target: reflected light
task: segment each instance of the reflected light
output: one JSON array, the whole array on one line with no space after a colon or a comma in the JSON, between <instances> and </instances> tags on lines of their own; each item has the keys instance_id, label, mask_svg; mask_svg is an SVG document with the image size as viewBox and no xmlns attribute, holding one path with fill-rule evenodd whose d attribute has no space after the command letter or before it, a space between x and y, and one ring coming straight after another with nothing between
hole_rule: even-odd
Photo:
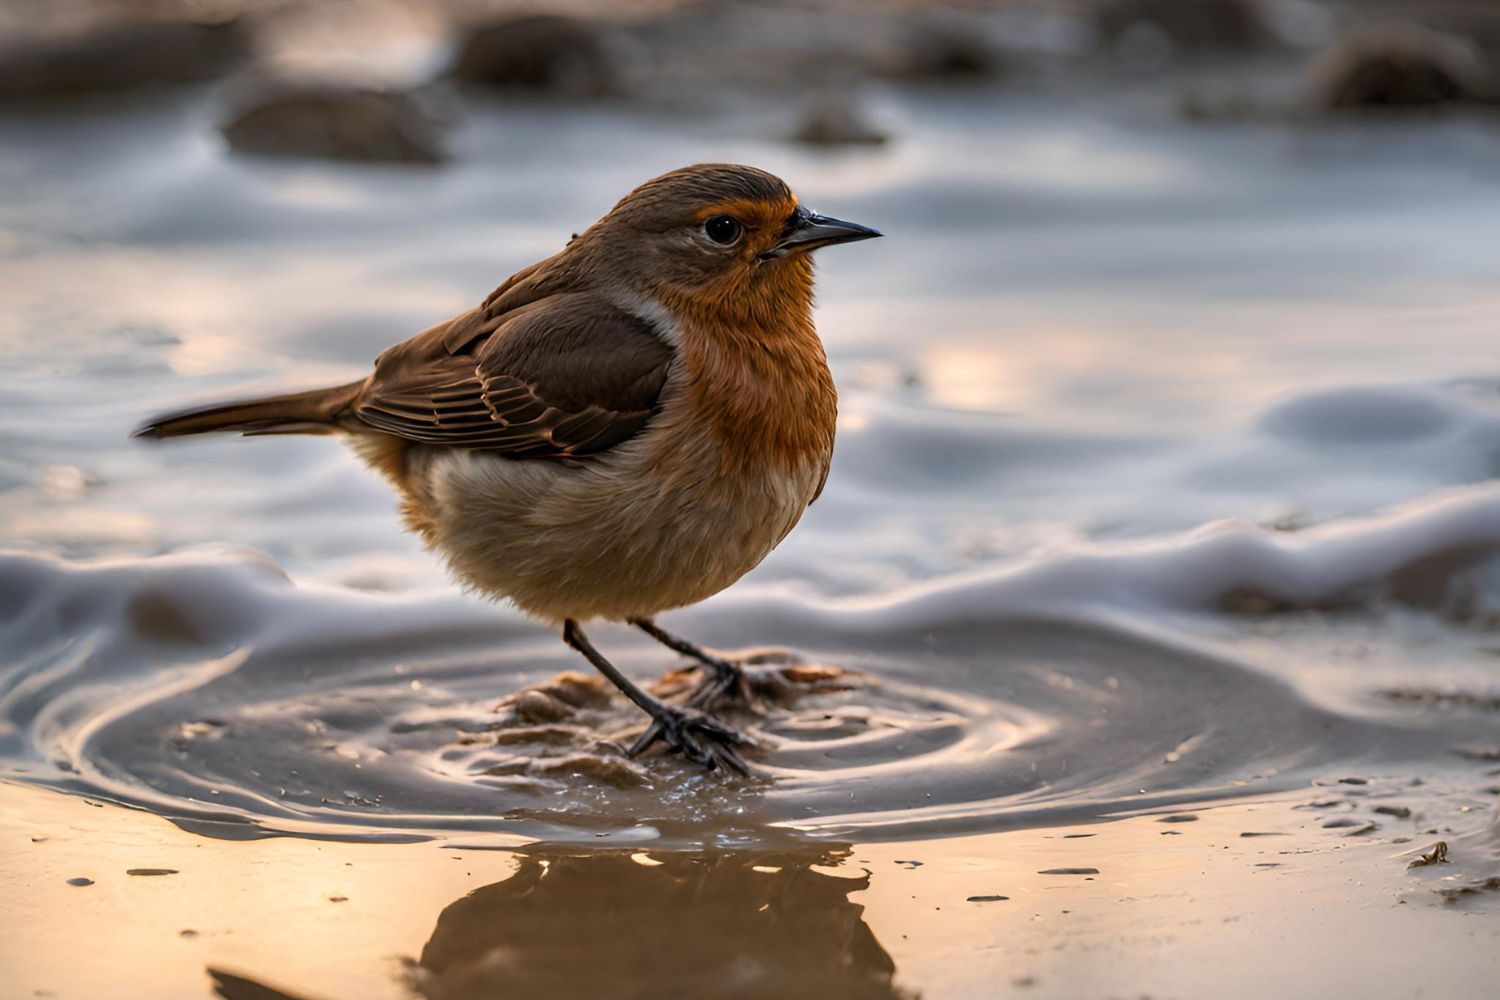
<instances>
[{"instance_id":1,"label":"reflected light","mask_svg":"<svg viewBox=\"0 0 1500 1000\"><path fill-rule=\"evenodd\" d=\"M847 848L790 853L783 851L724 852L610 851L590 853L573 846L538 846L518 852L519 867L510 878L478 889L449 905L440 915L419 960L409 969L410 986L426 1000L477 1000L503 996L510 1000L549 1000L561 996L709 996L727 998L818 996L896 1000L913 996L895 983L895 963L864 920L864 907L849 900L852 893L868 888L869 873L828 874L848 853Z\"/></svg>"}]
</instances>

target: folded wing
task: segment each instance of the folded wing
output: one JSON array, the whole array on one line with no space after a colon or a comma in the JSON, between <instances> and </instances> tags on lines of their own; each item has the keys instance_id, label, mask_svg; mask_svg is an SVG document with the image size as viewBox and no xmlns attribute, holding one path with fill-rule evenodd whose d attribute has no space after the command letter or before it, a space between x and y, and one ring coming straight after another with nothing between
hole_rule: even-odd
<instances>
[{"instance_id":1,"label":"folded wing","mask_svg":"<svg viewBox=\"0 0 1500 1000\"><path fill-rule=\"evenodd\" d=\"M619 445L641 431L656 410L674 356L671 348L646 322L612 306L587 292L551 295L489 320L476 310L386 351L348 412L356 422L412 442L497 452L514 458L555 459L595 454Z\"/></svg>"}]
</instances>

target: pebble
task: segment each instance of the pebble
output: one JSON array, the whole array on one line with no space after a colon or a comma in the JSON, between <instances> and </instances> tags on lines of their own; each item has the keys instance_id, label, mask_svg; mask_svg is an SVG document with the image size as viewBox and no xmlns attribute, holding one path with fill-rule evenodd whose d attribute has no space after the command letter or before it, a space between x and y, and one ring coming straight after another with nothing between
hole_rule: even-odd
<instances>
[{"instance_id":1,"label":"pebble","mask_svg":"<svg viewBox=\"0 0 1500 1000\"><path fill-rule=\"evenodd\" d=\"M232 150L251 155L367 162L434 164L447 159L439 122L417 98L404 92L345 87L292 87L272 85L244 103L220 128Z\"/></svg>"}]
</instances>

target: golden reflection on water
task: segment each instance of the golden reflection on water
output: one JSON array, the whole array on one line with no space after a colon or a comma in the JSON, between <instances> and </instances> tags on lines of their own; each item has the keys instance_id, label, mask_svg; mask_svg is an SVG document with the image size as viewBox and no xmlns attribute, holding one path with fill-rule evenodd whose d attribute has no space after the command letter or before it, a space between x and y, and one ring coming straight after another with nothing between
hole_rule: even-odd
<instances>
[{"instance_id":1,"label":"golden reflection on water","mask_svg":"<svg viewBox=\"0 0 1500 1000\"><path fill-rule=\"evenodd\" d=\"M630 996L696 995L728 997L807 996L877 998L910 996L894 984L895 964L863 918L864 907L850 900L850 894L869 887L868 873L843 876L821 866L838 860L834 853L740 852L584 852L564 847L534 847L518 852L519 867L511 877L476 890L445 907L410 974L413 987L428 1000L466 1000L491 997Z\"/></svg>"},{"instance_id":2,"label":"golden reflection on water","mask_svg":"<svg viewBox=\"0 0 1500 1000\"><path fill-rule=\"evenodd\" d=\"M535 845L515 852L517 867L511 876L470 892L443 908L418 958L406 966L407 985L425 1000L547 1000L562 996L654 997L699 995L732 998L807 996L869 1000L912 998L917 995L897 984L895 962L864 919L864 907L849 897L870 887L867 869L845 874L836 866L850 853L847 846L811 851L590 851L573 846ZM227 1000L300 1000L255 978L209 967L216 993Z\"/></svg>"}]
</instances>

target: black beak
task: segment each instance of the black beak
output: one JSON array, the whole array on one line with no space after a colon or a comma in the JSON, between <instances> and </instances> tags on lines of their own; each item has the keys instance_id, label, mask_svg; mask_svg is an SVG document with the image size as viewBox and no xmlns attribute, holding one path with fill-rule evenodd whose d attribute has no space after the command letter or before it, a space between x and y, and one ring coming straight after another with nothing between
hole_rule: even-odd
<instances>
[{"instance_id":1,"label":"black beak","mask_svg":"<svg viewBox=\"0 0 1500 1000\"><path fill-rule=\"evenodd\" d=\"M781 240L769 251L761 255L761 259L772 259L793 252L802 252L836 244L854 242L884 236L878 230L855 223L820 215L799 207L788 223Z\"/></svg>"}]
</instances>

